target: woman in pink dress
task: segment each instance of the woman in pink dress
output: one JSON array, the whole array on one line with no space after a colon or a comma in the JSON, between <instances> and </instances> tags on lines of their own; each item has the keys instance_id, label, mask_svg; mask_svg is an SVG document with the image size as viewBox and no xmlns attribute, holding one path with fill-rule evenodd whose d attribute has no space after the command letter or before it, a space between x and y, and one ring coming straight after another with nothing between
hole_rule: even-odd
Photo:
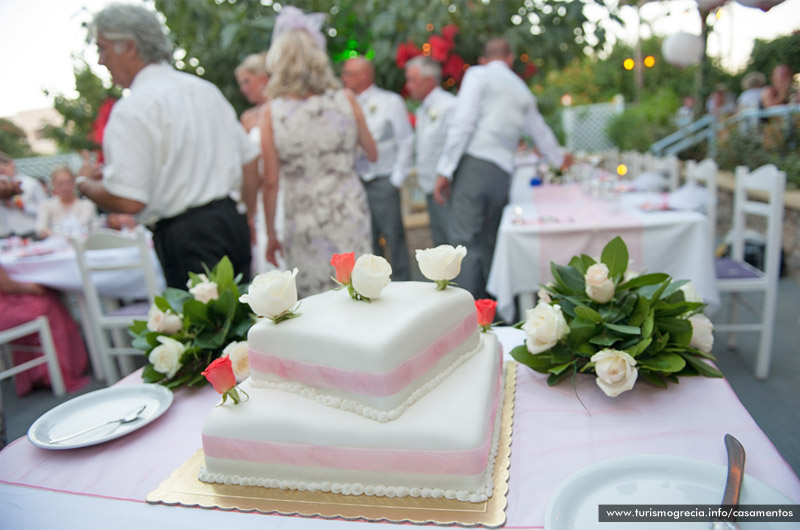
<instances>
[{"instance_id":1,"label":"woman in pink dress","mask_svg":"<svg viewBox=\"0 0 800 530\"><path fill-rule=\"evenodd\" d=\"M48 318L63 378L67 392L74 392L88 384L89 378L84 375L88 364L88 357L80 331L72 317L56 293L36 284L18 282L10 278L2 267L0 267L0 331L23 324L43 315ZM46 366L40 365L15 375L15 386L17 394L21 396L29 393L37 386L50 384ZM11 347L14 364L18 365L36 356L35 353L14 350L14 345L39 346L39 334L35 334L15 340Z\"/></svg>"}]
</instances>

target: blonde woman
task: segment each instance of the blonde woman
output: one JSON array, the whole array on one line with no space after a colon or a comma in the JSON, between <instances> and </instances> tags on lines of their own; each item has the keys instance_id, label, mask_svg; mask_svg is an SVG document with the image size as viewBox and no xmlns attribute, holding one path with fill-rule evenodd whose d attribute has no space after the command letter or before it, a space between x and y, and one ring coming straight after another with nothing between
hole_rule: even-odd
<instances>
[{"instance_id":1,"label":"blonde woman","mask_svg":"<svg viewBox=\"0 0 800 530\"><path fill-rule=\"evenodd\" d=\"M274 34L266 65L271 80L267 88L269 102L261 120L262 148L265 170L264 201L268 236L267 259L277 266L277 253L284 254L287 268L298 268L297 286L300 297L324 291L332 287L330 258L335 253L355 252L356 256L371 252L371 225L366 193L354 167L356 149L363 149L368 159L374 161L378 155L375 143L367 128L363 115L352 94L341 88L333 73L327 54L320 46L319 28L298 29L303 27L302 13L292 7L285 15L295 17L292 28L278 36ZM283 241L279 241L275 229L275 204L279 183L283 192L285 216Z\"/></svg>"},{"instance_id":2,"label":"blonde woman","mask_svg":"<svg viewBox=\"0 0 800 530\"><path fill-rule=\"evenodd\" d=\"M97 210L95 204L89 200L77 197L75 183L76 178L72 171L67 166L59 166L52 170L50 184L53 195L41 204L37 213L36 230L38 237L45 238L54 234L77 235L81 232L89 229L97 217Z\"/></svg>"}]
</instances>

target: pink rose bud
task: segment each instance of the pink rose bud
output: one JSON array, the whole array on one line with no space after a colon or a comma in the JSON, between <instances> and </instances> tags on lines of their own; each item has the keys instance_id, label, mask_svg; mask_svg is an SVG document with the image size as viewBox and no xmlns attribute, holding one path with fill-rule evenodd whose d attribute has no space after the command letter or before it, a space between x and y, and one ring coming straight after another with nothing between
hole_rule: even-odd
<instances>
[{"instance_id":1,"label":"pink rose bud","mask_svg":"<svg viewBox=\"0 0 800 530\"><path fill-rule=\"evenodd\" d=\"M489 299L480 299L475 301L476 310L477 310L478 325L483 329L488 328L492 323L495 317L497 302Z\"/></svg>"},{"instance_id":2,"label":"pink rose bud","mask_svg":"<svg viewBox=\"0 0 800 530\"><path fill-rule=\"evenodd\" d=\"M331 265L335 268L336 274L336 280L340 283L345 285L350 283L351 274L355 264L355 255L354 251L349 253L341 254L334 254L331 259Z\"/></svg>"},{"instance_id":3,"label":"pink rose bud","mask_svg":"<svg viewBox=\"0 0 800 530\"><path fill-rule=\"evenodd\" d=\"M232 366L232 363L229 357L222 357L214 360L202 373L213 386L215 390L220 394L224 394L236 386L236 381Z\"/></svg>"}]
</instances>

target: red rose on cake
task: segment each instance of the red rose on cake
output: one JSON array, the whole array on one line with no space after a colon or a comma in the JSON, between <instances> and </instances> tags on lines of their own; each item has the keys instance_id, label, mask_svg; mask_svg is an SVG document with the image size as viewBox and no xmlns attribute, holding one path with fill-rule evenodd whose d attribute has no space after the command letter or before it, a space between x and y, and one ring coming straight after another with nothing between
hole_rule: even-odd
<instances>
[{"instance_id":1,"label":"red rose on cake","mask_svg":"<svg viewBox=\"0 0 800 530\"><path fill-rule=\"evenodd\" d=\"M230 357L220 357L211 362L206 369L201 373L212 385L216 391L222 395L222 404L224 404L229 396L234 402L234 404L238 404L241 400L236 387L236 378L234 374L232 363ZM247 396L246 392L242 392Z\"/></svg>"},{"instance_id":2,"label":"red rose on cake","mask_svg":"<svg viewBox=\"0 0 800 530\"><path fill-rule=\"evenodd\" d=\"M475 301L477 313L478 324L482 332L486 332L490 330L492 324L495 316L497 303L496 301L488 299L480 299Z\"/></svg>"}]
</instances>

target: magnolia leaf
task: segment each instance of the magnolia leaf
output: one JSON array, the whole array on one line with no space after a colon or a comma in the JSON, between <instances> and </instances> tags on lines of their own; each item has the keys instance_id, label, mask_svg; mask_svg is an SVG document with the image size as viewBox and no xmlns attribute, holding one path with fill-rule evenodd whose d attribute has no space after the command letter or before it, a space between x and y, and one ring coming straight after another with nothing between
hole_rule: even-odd
<instances>
[{"instance_id":1,"label":"magnolia leaf","mask_svg":"<svg viewBox=\"0 0 800 530\"><path fill-rule=\"evenodd\" d=\"M651 273L638 276L631 279L619 286L617 290L630 290L645 286L660 284L669 278L669 275L664 273Z\"/></svg>"},{"instance_id":2,"label":"magnolia leaf","mask_svg":"<svg viewBox=\"0 0 800 530\"><path fill-rule=\"evenodd\" d=\"M590 266L596 263L594 259L584 254L579 257L575 256L570 260L569 265L577 270L580 274L584 275Z\"/></svg>"},{"instance_id":3,"label":"magnolia leaf","mask_svg":"<svg viewBox=\"0 0 800 530\"><path fill-rule=\"evenodd\" d=\"M633 293L629 293L621 298L618 303L618 309L622 317L630 315L634 310L637 304L639 298L637 294ZM613 319L612 322L616 323L616 319Z\"/></svg>"},{"instance_id":4,"label":"magnolia leaf","mask_svg":"<svg viewBox=\"0 0 800 530\"><path fill-rule=\"evenodd\" d=\"M603 318L598 312L594 310L589 307L581 305L575 308L574 312L578 316L586 320L588 320L598 324L603 322Z\"/></svg>"},{"instance_id":5,"label":"magnolia leaf","mask_svg":"<svg viewBox=\"0 0 800 530\"><path fill-rule=\"evenodd\" d=\"M621 337L611 334L603 333L596 335L589 339L589 343L607 347L611 346L618 341Z\"/></svg>"},{"instance_id":6,"label":"magnolia leaf","mask_svg":"<svg viewBox=\"0 0 800 530\"><path fill-rule=\"evenodd\" d=\"M609 277L621 277L625 272L628 266L629 258L628 250L624 242L621 237L617 236L606 244L601 254L601 262L607 265L609 272Z\"/></svg>"},{"instance_id":7,"label":"magnolia leaf","mask_svg":"<svg viewBox=\"0 0 800 530\"><path fill-rule=\"evenodd\" d=\"M719 370L710 364L690 354L682 354L683 359L694 368L695 368L700 375L707 377L721 378L723 375Z\"/></svg>"},{"instance_id":8,"label":"magnolia leaf","mask_svg":"<svg viewBox=\"0 0 800 530\"><path fill-rule=\"evenodd\" d=\"M167 288L164 293L164 297L169 304L169 308L176 314L180 314L184 313L183 307L186 302L193 299L192 295L186 291L173 288Z\"/></svg>"},{"instance_id":9,"label":"magnolia leaf","mask_svg":"<svg viewBox=\"0 0 800 530\"><path fill-rule=\"evenodd\" d=\"M663 332L667 332L671 336L673 341L679 345L684 346L688 346L692 336L692 325L688 320L675 318L661 318L656 320L656 326Z\"/></svg>"},{"instance_id":10,"label":"magnolia leaf","mask_svg":"<svg viewBox=\"0 0 800 530\"><path fill-rule=\"evenodd\" d=\"M671 282L669 286L665 290L661 298L667 298L674 294L678 293L681 287L689 282L689 280L678 280ZM683 300L685 300L682 293L680 293Z\"/></svg>"},{"instance_id":11,"label":"magnolia leaf","mask_svg":"<svg viewBox=\"0 0 800 530\"><path fill-rule=\"evenodd\" d=\"M554 366L553 366L548 370L550 374L558 375L568 368L573 367L574 367L574 362L567 362L562 364L561 364Z\"/></svg>"},{"instance_id":12,"label":"magnolia leaf","mask_svg":"<svg viewBox=\"0 0 800 530\"><path fill-rule=\"evenodd\" d=\"M544 355L540 354L534 355L530 353L525 345L520 345L511 350L510 355L517 361L529 367L535 371L542 373L547 373L552 364L549 355Z\"/></svg>"},{"instance_id":13,"label":"magnolia leaf","mask_svg":"<svg viewBox=\"0 0 800 530\"><path fill-rule=\"evenodd\" d=\"M654 311L650 310L644 320L642 324L642 334L643 338L648 338L652 335L654 328Z\"/></svg>"},{"instance_id":14,"label":"magnolia leaf","mask_svg":"<svg viewBox=\"0 0 800 530\"><path fill-rule=\"evenodd\" d=\"M165 378L165 374L162 373L155 370L152 364L147 364L142 371L142 378L145 382L150 383L157 383L161 381Z\"/></svg>"},{"instance_id":15,"label":"magnolia leaf","mask_svg":"<svg viewBox=\"0 0 800 530\"><path fill-rule=\"evenodd\" d=\"M213 327L214 323L210 320L208 308L205 304L193 299L186 302L183 307L184 316L189 319L190 325L195 325L207 327Z\"/></svg>"},{"instance_id":16,"label":"magnolia leaf","mask_svg":"<svg viewBox=\"0 0 800 530\"><path fill-rule=\"evenodd\" d=\"M554 386L561 382L565 378L575 372L572 370L565 370L557 374L549 374L547 381L548 386ZM572 366L571 364L567 366Z\"/></svg>"},{"instance_id":17,"label":"magnolia leaf","mask_svg":"<svg viewBox=\"0 0 800 530\"><path fill-rule=\"evenodd\" d=\"M648 372L644 371L641 371L640 374L645 380L658 387L667 388L667 384L661 376L655 373Z\"/></svg>"},{"instance_id":18,"label":"magnolia leaf","mask_svg":"<svg viewBox=\"0 0 800 530\"><path fill-rule=\"evenodd\" d=\"M587 342L583 342L583 343L574 348L574 351L579 354L587 357L591 357L598 351Z\"/></svg>"},{"instance_id":19,"label":"magnolia leaf","mask_svg":"<svg viewBox=\"0 0 800 530\"><path fill-rule=\"evenodd\" d=\"M571 296L561 296L556 299L556 302L561 306L562 312L571 317L576 318L575 308L583 304L577 297Z\"/></svg>"},{"instance_id":20,"label":"magnolia leaf","mask_svg":"<svg viewBox=\"0 0 800 530\"><path fill-rule=\"evenodd\" d=\"M578 317L572 320L569 325L570 332L566 337L567 344L574 348L588 340L602 329L602 327L591 321Z\"/></svg>"},{"instance_id":21,"label":"magnolia leaf","mask_svg":"<svg viewBox=\"0 0 800 530\"><path fill-rule=\"evenodd\" d=\"M142 351L147 351L153 346L149 342L145 333L141 335L138 335L133 337L131 342L131 346L136 349Z\"/></svg>"},{"instance_id":22,"label":"magnolia leaf","mask_svg":"<svg viewBox=\"0 0 800 530\"><path fill-rule=\"evenodd\" d=\"M598 308L598 311L605 322L613 323L618 321L622 319L625 315L616 304L604 304Z\"/></svg>"},{"instance_id":23,"label":"magnolia leaf","mask_svg":"<svg viewBox=\"0 0 800 530\"><path fill-rule=\"evenodd\" d=\"M664 301L657 303L654 309L656 318L663 317L674 317L693 312L698 309L702 308L705 304L694 302L689 302L679 301L681 302L671 304Z\"/></svg>"},{"instance_id":24,"label":"magnolia leaf","mask_svg":"<svg viewBox=\"0 0 800 530\"><path fill-rule=\"evenodd\" d=\"M556 270L562 284L568 288L572 292L581 296L585 294L585 277L572 267L552 264L550 268Z\"/></svg>"},{"instance_id":25,"label":"magnolia leaf","mask_svg":"<svg viewBox=\"0 0 800 530\"><path fill-rule=\"evenodd\" d=\"M129 327L129 332L133 334L133 335L137 335L147 330L147 322L140 320L135 320Z\"/></svg>"},{"instance_id":26,"label":"magnolia leaf","mask_svg":"<svg viewBox=\"0 0 800 530\"><path fill-rule=\"evenodd\" d=\"M686 362L682 356L672 353L663 353L663 352L658 355L647 359L637 359L637 365L655 371L669 373L674 372L678 372L684 368L686 364Z\"/></svg>"},{"instance_id":27,"label":"magnolia leaf","mask_svg":"<svg viewBox=\"0 0 800 530\"><path fill-rule=\"evenodd\" d=\"M647 349L647 348L652 342L652 338L648 338L638 342L634 345L630 347L622 348L634 358L640 354Z\"/></svg>"},{"instance_id":28,"label":"magnolia leaf","mask_svg":"<svg viewBox=\"0 0 800 530\"><path fill-rule=\"evenodd\" d=\"M232 264L230 260L227 256L224 256L217 264L210 275L209 275L217 285L220 290L225 290L230 288L234 283L234 272Z\"/></svg>"},{"instance_id":29,"label":"magnolia leaf","mask_svg":"<svg viewBox=\"0 0 800 530\"><path fill-rule=\"evenodd\" d=\"M624 325L605 323L604 326L609 329L623 334L634 335L638 335L642 332L640 328L636 326Z\"/></svg>"},{"instance_id":30,"label":"magnolia leaf","mask_svg":"<svg viewBox=\"0 0 800 530\"><path fill-rule=\"evenodd\" d=\"M154 299L154 303L157 308L163 312L170 311L172 309L167 299L161 296L156 296Z\"/></svg>"},{"instance_id":31,"label":"magnolia leaf","mask_svg":"<svg viewBox=\"0 0 800 530\"><path fill-rule=\"evenodd\" d=\"M640 326L643 324L650 311L650 306L649 302L645 297L636 295L637 297L635 309L628 320L628 325Z\"/></svg>"}]
</instances>

